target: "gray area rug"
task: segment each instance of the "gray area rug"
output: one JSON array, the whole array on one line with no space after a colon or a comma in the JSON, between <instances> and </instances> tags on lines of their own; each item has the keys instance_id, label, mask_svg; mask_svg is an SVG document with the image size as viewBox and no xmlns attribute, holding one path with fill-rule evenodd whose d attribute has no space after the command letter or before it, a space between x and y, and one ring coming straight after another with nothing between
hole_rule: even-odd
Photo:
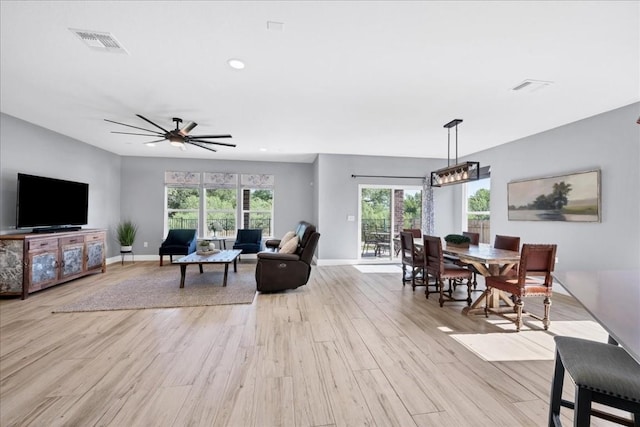
<instances>
[{"instance_id":1,"label":"gray area rug","mask_svg":"<svg viewBox=\"0 0 640 427\"><path fill-rule=\"evenodd\" d=\"M251 304L255 296L256 286L254 273L255 266L238 264L238 272L234 274L232 263L229 267L227 287L222 287L224 266L220 265L204 265L204 274L200 274L197 265L190 265L187 269L185 288L179 288L180 278L179 267L175 266L163 267L156 273L131 278L98 291L90 295L81 298L69 304L56 308L52 312L75 312L184 307L236 304Z\"/></svg>"}]
</instances>

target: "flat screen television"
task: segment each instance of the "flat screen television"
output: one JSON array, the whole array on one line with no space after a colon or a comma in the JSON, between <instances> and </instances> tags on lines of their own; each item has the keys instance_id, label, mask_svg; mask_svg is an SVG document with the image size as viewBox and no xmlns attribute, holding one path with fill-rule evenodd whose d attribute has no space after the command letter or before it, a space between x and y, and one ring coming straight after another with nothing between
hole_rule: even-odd
<instances>
[{"instance_id":1,"label":"flat screen television","mask_svg":"<svg viewBox=\"0 0 640 427\"><path fill-rule=\"evenodd\" d=\"M89 185L85 183L64 180L26 174L18 173L17 188L16 228L34 228L34 232L42 227L42 231L50 230L54 231L59 230L80 229L78 226L88 224L88 207Z\"/></svg>"}]
</instances>

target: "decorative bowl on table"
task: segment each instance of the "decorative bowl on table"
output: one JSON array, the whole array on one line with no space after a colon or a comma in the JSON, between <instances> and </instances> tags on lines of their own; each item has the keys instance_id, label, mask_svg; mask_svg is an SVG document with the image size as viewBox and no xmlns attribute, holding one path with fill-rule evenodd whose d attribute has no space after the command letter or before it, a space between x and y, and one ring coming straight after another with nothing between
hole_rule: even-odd
<instances>
[{"instance_id":1,"label":"decorative bowl on table","mask_svg":"<svg viewBox=\"0 0 640 427\"><path fill-rule=\"evenodd\" d=\"M211 255L220 252L220 250L215 248L215 247L214 243L207 240L202 240L198 242L197 251L195 252L199 255Z\"/></svg>"},{"instance_id":2,"label":"decorative bowl on table","mask_svg":"<svg viewBox=\"0 0 640 427\"><path fill-rule=\"evenodd\" d=\"M211 249L207 248L207 249L202 248L198 248L197 252L196 250L197 255L207 256L208 255L212 255L220 252L220 250L218 249L213 248Z\"/></svg>"}]
</instances>

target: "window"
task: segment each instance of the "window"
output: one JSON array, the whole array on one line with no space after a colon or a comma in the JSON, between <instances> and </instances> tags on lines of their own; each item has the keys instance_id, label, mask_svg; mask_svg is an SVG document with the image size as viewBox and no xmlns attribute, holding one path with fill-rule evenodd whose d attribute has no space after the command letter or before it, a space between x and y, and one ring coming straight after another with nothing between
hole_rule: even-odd
<instances>
[{"instance_id":1,"label":"window","mask_svg":"<svg viewBox=\"0 0 640 427\"><path fill-rule=\"evenodd\" d=\"M165 236L169 229L185 228L198 230L198 236L227 238L236 236L238 228L260 228L264 237L273 236L273 217L274 199L273 195L274 175L252 174L183 172L165 171L166 214L165 221ZM242 180L242 187L239 191L238 180L239 175Z\"/></svg>"},{"instance_id":2,"label":"window","mask_svg":"<svg viewBox=\"0 0 640 427\"><path fill-rule=\"evenodd\" d=\"M242 188L242 224L243 228L258 228L262 229L262 235L266 237L273 235L272 231L273 205L273 190L265 188Z\"/></svg>"},{"instance_id":3,"label":"window","mask_svg":"<svg viewBox=\"0 0 640 427\"><path fill-rule=\"evenodd\" d=\"M490 243L490 178L486 178L467 183L467 201L466 205L467 231L472 232L476 232L480 234L480 243Z\"/></svg>"},{"instance_id":4,"label":"window","mask_svg":"<svg viewBox=\"0 0 640 427\"><path fill-rule=\"evenodd\" d=\"M205 208L206 226L205 235L210 236L225 237L236 236L237 189L219 188L205 188Z\"/></svg>"},{"instance_id":5,"label":"window","mask_svg":"<svg viewBox=\"0 0 640 427\"><path fill-rule=\"evenodd\" d=\"M166 189L167 207L167 221L168 229L198 229L199 221L200 199L200 189L197 187L172 187L168 186Z\"/></svg>"}]
</instances>

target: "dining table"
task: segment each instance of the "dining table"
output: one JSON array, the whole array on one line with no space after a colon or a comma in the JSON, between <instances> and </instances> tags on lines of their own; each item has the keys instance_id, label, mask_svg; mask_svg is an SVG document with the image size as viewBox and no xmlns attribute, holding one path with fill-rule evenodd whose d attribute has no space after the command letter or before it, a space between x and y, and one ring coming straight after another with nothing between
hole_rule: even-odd
<instances>
[{"instance_id":1,"label":"dining table","mask_svg":"<svg viewBox=\"0 0 640 427\"><path fill-rule=\"evenodd\" d=\"M485 277L505 274L520 262L520 252L495 248L487 244L481 244L464 247L449 245L443 246L443 253L457 257L463 262L471 265L481 274ZM512 310L514 304L509 295L501 291L491 293L488 303L488 307L496 311L504 309ZM485 314L484 305L488 291L484 290L480 296L469 306L463 308L462 313L466 315L477 314ZM413 243L418 247L423 247L423 239L416 238Z\"/></svg>"},{"instance_id":2,"label":"dining table","mask_svg":"<svg viewBox=\"0 0 640 427\"><path fill-rule=\"evenodd\" d=\"M625 270L563 271L557 271L553 274L554 280L558 283L583 306L586 310L609 334L610 342L620 345L640 364L640 269L623 269Z\"/></svg>"}]
</instances>

